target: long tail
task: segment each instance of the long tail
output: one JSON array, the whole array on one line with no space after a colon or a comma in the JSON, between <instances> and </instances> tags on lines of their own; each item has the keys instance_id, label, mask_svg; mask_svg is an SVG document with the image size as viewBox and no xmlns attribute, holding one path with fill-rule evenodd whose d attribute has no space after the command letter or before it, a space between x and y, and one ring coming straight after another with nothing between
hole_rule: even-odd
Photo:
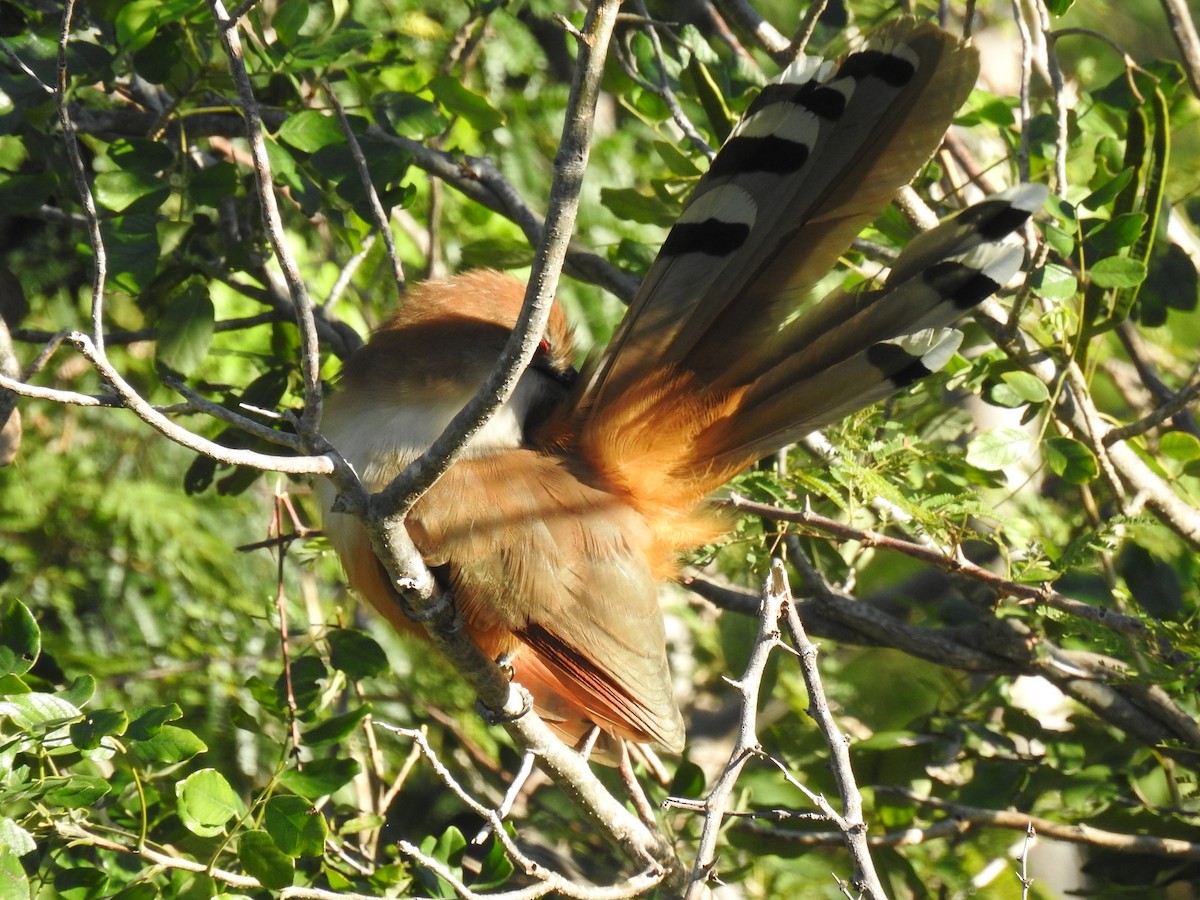
<instances>
[{"instance_id":1,"label":"long tail","mask_svg":"<svg viewBox=\"0 0 1200 900\"><path fill-rule=\"evenodd\" d=\"M1021 250L1002 241L1042 203L1042 189L1025 184L973 207L919 238L901 255L881 289L858 293L836 291L817 305L808 304L810 293L861 229L876 217L933 153L977 78L977 52L934 26L903 20L873 36L865 47L836 64L809 57L799 60L760 93L712 163L662 247L624 321L605 352L585 368L576 390L574 433L581 453L612 483L626 488L633 502L686 509L754 460L902 387L947 361L957 347L956 332L945 327L1008 280L1021 264Z\"/></svg>"}]
</instances>

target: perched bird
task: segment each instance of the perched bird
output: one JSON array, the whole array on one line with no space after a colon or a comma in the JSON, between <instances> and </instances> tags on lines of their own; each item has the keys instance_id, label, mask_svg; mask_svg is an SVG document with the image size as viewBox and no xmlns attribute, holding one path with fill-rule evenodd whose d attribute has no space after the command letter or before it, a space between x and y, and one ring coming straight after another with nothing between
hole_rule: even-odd
<instances>
[{"instance_id":1,"label":"perched bird","mask_svg":"<svg viewBox=\"0 0 1200 900\"><path fill-rule=\"evenodd\" d=\"M486 653L507 659L544 719L573 742L597 726L606 735L681 750L686 734L669 673L657 583L676 574L679 553L711 540L727 527L705 500L737 472L812 431L890 394L946 363L961 337L947 325L1013 277L1023 258L1021 247L1002 241L1042 203L1041 189L1024 184L972 207L913 241L880 287L862 292L837 291L814 304L808 296L862 227L874 219L934 152L978 75L977 52L935 27L904 20L880 32L839 63L803 57L760 92L699 182L608 347L573 373L571 337L562 311L556 305L539 351L510 398L469 444L466 453L417 503L406 521L413 540L437 578L452 592L467 631ZM476 271L414 289L402 308L349 359L323 419L323 430L372 491L381 489L430 445L483 383L517 321L525 286L495 271ZM326 513L325 528L353 586L398 628L411 629L359 522L348 515Z\"/></svg>"}]
</instances>

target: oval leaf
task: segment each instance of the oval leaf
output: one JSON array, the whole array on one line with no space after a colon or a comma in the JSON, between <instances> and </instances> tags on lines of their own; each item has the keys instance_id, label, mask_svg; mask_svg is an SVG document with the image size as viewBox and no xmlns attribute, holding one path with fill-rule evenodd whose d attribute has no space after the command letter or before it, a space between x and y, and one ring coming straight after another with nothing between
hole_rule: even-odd
<instances>
[{"instance_id":1,"label":"oval leaf","mask_svg":"<svg viewBox=\"0 0 1200 900\"><path fill-rule=\"evenodd\" d=\"M1004 426L979 435L970 441L967 449L966 458L971 465L986 471L997 471L1018 463L1028 455L1030 441L1029 436L1021 430Z\"/></svg>"},{"instance_id":2,"label":"oval leaf","mask_svg":"<svg viewBox=\"0 0 1200 900\"><path fill-rule=\"evenodd\" d=\"M1020 371L1011 371L1003 374L1002 379L1015 395L1028 403L1042 403L1049 399L1049 390L1043 381L1031 373Z\"/></svg>"},{"instance_id":3,"label":"oval leaf","mask_svg":"<svg viewBox=\"0 0 1200 900\"><path fill-rule=\"evenodd\" d=\"M1050 299L1066 299L1074 296L1078 288L1078 281L1074 274L1064 267L1053 264L1047 264L1034 275L1032 282L1033 290L1040 296Z\"/></svg>"},{"instance_id":4,"label":"oval leaf","mask_svg":"<svg viewBox=\"0 0 1200 900\"><path fill-rule=\"evenodd\" d=\"M238 839L238 857L247 873L258 879L264 887L273 890L280 890L292 885L295 868L293 860L278 849L268 832L259 830L253 830L241 834Z\"/></svg>"},{"instance_id":5,"label":"oval leaf","mask_svg":"<svg viewBox=\"0 0 1200 900\"><path fill-rule=\"evenodd\" d=\"M215 309L206 289L202 285L192 284L172 301L161 321L157 349L158 362L183 375L191 374L207 356L215 326Z\"/></svg>"},{"instance_id":6,"label":"oval leaf","mask_svg":"<svg viewBox=\"0 0 1200 900\"><path fill-rule=\"evenodd\" d=\"M209 768L195 772L176 784L177 808L181 820L190 831L200 837L212 837L222 833L226 824L241 813L242 805L240 800L223 775L214 769Z\"/></svg>"},{"instance_id":7,"label":"oval leaf","mask_svg":"<svg viewBox=\"0 0 1200 900\"><path fill-rule=\"evenodd\" d=\"M352 759L325 758L308 761L302 769L288 769L281 773L280 780L284 786L305 798L312 800L331 794L352 780L361 771L358 763Z\"/></svg>"},{"instance_id":8,"label":"oval leaf","mask_svg":"<svg viewBox=\"0 0 1200 900\"><path fill-rule=\"evenodd\" d=\"M1081 443L1069 438L1056 437L1046 440L1045 455L1048 465L1056 475L1073 484L1085 484L1095 479L1099 473L1098 462L1091 450Z\"/></svg>"},{"instance_id":9,"label":"oval leaf","mask_svg":"<svg viewBox=\"0 0 1200 900\"><path fill-rule=\"evenodd\" d=\"M446 75L436 77L429 82L428 88L442 106L451 114L460 116L471 124L477 131L484 132L493 130L504 124L504 115L489 104L486 98L467 89L458 78Z\"/></svg>"},{"instance_id":10,"label":"oval leaf","mask_svg":"<svg viewBox=\"0 0 1200 900\"><path fill-rule=\"evenodd\" d=\"M1090 270L1091 282L1100 288L1129 288L1139 286L1147 275L1147 268L1144 262L1126 257L1110 257L1097 261Z\"/></svg>"},{"instance_id":11,"label":"oval leaf","mask_svg":"<svg viewBox=\"0 0 1200 900\"><path fill-rule=\"evenodd\" d=\"M11 674L22 675L29 671L40 652L40 630L29 609L19 601L15 599L8 601L0 613L0 676Z\"/></svg>"},{"instance_id":12,"label":"oval leaf","mask_svg":"<svg viewBox=\"0 0 1200 900\"><path fill-rule=\"evenodd\" d=\"M323 114L314 110L306 110L289 117L280 128L277 137L302 152L312 153L327 145L346 142L338 121L332 116Z\"/></svg>"},{"instance_id":13,"label":"oval leaf","mask_svg":"<svg viewBox=\"0 0 1200 900\"><path fill-rule=\"evenodd\" d=\"M1159 442L1160 451L1166 457L1184 462L1190 462L1200 457L1200 441L1193 435L1186 432L1176 431L1171 431L1162 435Z\"/></svg>"},{"instance_id":14,"label":"oval leaf","mask_svg":"<svg viewBox=\"0 0 1200 900\"><path fill-rule=\"evenodd\" d=\"M330 661L334 668L345 673L351 680L357 680L387 671L388 661L384 650L373 638L363 632L351 629L334 628L325 635L330 647Z\"/></svg>"},{"instance_id":15,"label":"oval leaf","mask_svg":"<svg viewBox=\"0 0 1200 900\"><path fill-rule=\"evenodd\" d=\"M275 844L282 852L291 857L307 856L312 857L320 856L323 852L325 840L328 834L328 828L323 815L304 799L296 796L279 795L270 798L265 805L263 823Z\"/></svg>"}]
</instances>

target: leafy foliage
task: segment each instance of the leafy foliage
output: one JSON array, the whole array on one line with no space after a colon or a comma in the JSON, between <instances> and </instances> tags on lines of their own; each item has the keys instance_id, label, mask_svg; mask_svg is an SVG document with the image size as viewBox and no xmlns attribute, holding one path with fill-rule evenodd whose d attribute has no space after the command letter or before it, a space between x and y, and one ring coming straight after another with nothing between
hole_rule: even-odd
<instances>
[{"instance_id":1,"label":"leafy foliage","mask_svg":"<svg viewBox=\"0 0 1200 900\"><path fill-rule=\"evenodd\" d=\"M1196 257L1197 101L1157 31L1139 27L1151 4L1049 4L1057 58L1079 98L1061 109L1039 84L1026 122L1014 98L976 90L963 114L955 153L934 160L916 186L949 212L964 181L1045 180L1056 187L1012 322L983 318L946 372L827 433L833 454L809 443L781 469L745 473L734 488L747 498L819 515L845 529L833 543L818 524L748 515L696 564L750 590L722 602L747 607L782 546L813 599L796 604L820 645L826 691L847 732L881 876L893 895L1025 896L1010 867L988 881L993 861L1009 859L1026 821L1095 829L1078 862L1093 894L1150 896L1198 878L1197 518L1200 432L1190 412L1200 334ZM16 464L0 472L0 897L256 897L301 887L311 895L455 896L458 881L478 892L528 883L504 843L516 833L548 868L605 883L632 866L553 787L537 786L516 802L517 829L472 842L484 822L447 782L496 807L520 760L505 735L479 721L463 682L426 648L358 615L319 536L307 486L175 447L121 410L23 401L24 444ZM325 377L398 299L357 153L384 208L410 278L482 263L520 270L534 257L523 209L485 186L493 174L534 209L547 193L575 48L552 3L275 2L250 6L240 31L290 243L317 305ZM240 108L211 7L197 0L78 0L64 46L66 95L105 251L107 355L132 388L223 448L280 453L263 432L290 434L303 399L300 337L263 228ZM576 237L613 277L641 273L715 147L776 65L756 45L734 46L706 20L658 32L632 21L618 33ZM62 9L18 0L0 16L0 183L2 264L29 301L23 305L0 278L0 308L27 367L60 329L87 329L95 254L54 100ZM842 896L829 871L850 877L841 843L777 766L749 765L738 780L740 817L724 832L719 877L757 896ZM677 595L670 601L678 669L693 712L688 755L668 762L668 787L648 780L649 801L703 796L725 762L737 697L726 681L747 665L754 619ZM792 661L776 654L766 674L759 742L810 791L837 797L826 740L809 724L810 695ZM863 282L914 229L889 210L828 282ZM617 300L582 278L563 285L581 344L604 341L621 310ZM111 398L105 379L62 344L28 378L34 384ZM829 11L812 41L834 52L887 11L868 1ZM182 389L256 421L257 434L176 406ZM662 823L688 862L702 825L695 813L670 809ZM1134 42L1139 67L1126 69L1111 47L1072 25ZM982 16L1015 48L1008 5L978 3ZM788 32L797 11L762 6ZM1053 897L1046 873L1035 873L1031 896ZM1190 843L1187 855L1154 851L1169 838ZM444 771L418 751L417 727Z\"/></svg>"}]
</instances>

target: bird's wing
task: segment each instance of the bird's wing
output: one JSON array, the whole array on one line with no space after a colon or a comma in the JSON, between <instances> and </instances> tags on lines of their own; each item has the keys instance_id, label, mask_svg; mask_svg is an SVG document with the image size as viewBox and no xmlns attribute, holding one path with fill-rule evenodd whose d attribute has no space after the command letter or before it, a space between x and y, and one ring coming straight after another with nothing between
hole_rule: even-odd
<instances>
[{"instance_id":1,"label":"bird's wing","mask_svg":"<svg viewBox=\"0 0 1200 900\"><path fill-rule=\"evenodd\" d=\"M407 521L413 539L432 568L442 567L464 618L484 651L498 655L514 652L515 679L531 690L543 715L558 722L561 730L578 738L592 723L621 736L679 751L684 741L684 727L671 690L663 622L649 560L651 533L641 516L618 497L582 483L561 459L523 449L464 459L455 464L415 506Z\"/></svg>"}]
</instances>

